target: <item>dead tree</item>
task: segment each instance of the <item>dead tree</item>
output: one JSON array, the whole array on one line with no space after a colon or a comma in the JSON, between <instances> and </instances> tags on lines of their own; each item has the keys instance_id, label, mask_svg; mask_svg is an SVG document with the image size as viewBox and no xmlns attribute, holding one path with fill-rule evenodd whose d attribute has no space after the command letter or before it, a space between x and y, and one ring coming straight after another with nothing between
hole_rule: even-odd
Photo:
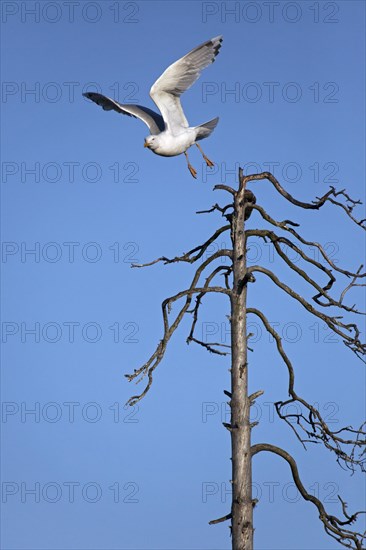
<instances>
[{"instance_id":1,"label":"dead tree","mask_svg":"<svg viewBox=\"0 0 366 550\"><path fill-rule=\"evenodd\" d=\"M251 444L250 407L263 391L248 395L248 350L247 315L255 315L274 339L278 352L288 370L288 399L274 403L278 416L288 424L304 447L309 442L322 443L336 458L339 464L353 471L358 468L365 472L365 447L366 423L355 429L350 426L335 431L331 430L317 408L298 394L295 388L295 374L293 366L282 344L280 336L271 325L263 312L247 305L247 294L258 273L270 279L275 286L328 326L356 356L362 359L366 353L366 345L360 342L360 331L356 323L346 323L341 315L326 313L329 307L355 317L361 314L354 305L346 305L346 296L350 288L364 286L362 265L354 272L343 269L334 263L320 244L306 240L296 229L299 225L291 220L275 221L256 200L254 193L245 187L248 183L263 180L270 182L281 196L294 206L316 211L329 204L340 209L357 225L365 230L366 220L357 220L353 210L360 202L351 198L344 190L338 191L333 187L321 197L310 203L297 200L286 191L272 174L267 172L244 176L240 168L238 190L225 185L216 185L213 189L226 191L230 196L230 202L224 206L216 204L210 209L199 213L219 212L227 222L202 244L175 258L161 257L152 262L133 266L142 267L162 262L166 264L181 262L195 263L202 258L210 245L225 232L230 232L231 248L218 251L201 263L195 272L190 286L162 302L164 333L155 351L145 364L126 377L130 380L147 378L147 384L141 394L131 397L128 403L132 405L144 397L152 385L154 371L163 358L170 339L186 314L192 315L192 325L186 342L195 342L210 352L221 355L231 354L231 390L223 392L230 398L231 416L230 424L224 424L230 433L232 453L232 510L225 516L209 522L213 524L230 520L233 550L253 550L253 509L256 503L252 498L252 458L260 452L275 453L289 464L293 480L302 497L315 505L326 532L343 546L358 550L362 549L365 535L352 530L352 525L363 512L349 513L345 502L338 496L343 517L328 514L320 500L307 492L303 484L294 458L283 449L268 443ZM226 294L230 302L231 346L219 342L209 342L198 339L195 332L202 300L209 292ZM278 256L315 290L312 304L278 278L274 272L260 265L247 266L248 240L258 238L271 243ZM299 254L307 266L317 270L326 282L320 283L293 262L285 252L283 245ZM245 229L245 222L254 211L273 229ZM338 297L330 294L337 277L346 277L348 283ZM304 251L302 245L317 247L322 261L309 257ZM172 305L183 298L183 305L174 318L171 314ZM295 402L301 411L296 414L286 414L287 406ZM223 257L229 258L229 265L217 265L217 260ZM214 283L219 275L223 276L224 285Z\"/></svg>"}]
</instances>

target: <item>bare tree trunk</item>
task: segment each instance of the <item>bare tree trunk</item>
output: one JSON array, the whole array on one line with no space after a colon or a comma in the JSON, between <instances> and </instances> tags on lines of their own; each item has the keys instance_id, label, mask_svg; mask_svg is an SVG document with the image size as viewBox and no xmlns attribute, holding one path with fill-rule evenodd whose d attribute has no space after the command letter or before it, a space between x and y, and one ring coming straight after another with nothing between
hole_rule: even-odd
<instances>
[{"instance_id":1,"label":"bare tree trunk","mask_svg":"<svg viewBox=\"0 0 366 550\"><path fill-rule=\"evenodd\" d=\"M244 201L245 189L241 176L240 189L235 196L234 210L231 222L231 238L233 246L233 288L231 298L231 345L232 355L231 378L231 431L232 453L232 487L233 491L232 508L232 550L253 550L253 516L252 493L251 451L250 404L248 393L247 339L246 320L247 275L246 268L246 246L244 229L245 213L245 206Z\"/></svg>"}]
</instances>

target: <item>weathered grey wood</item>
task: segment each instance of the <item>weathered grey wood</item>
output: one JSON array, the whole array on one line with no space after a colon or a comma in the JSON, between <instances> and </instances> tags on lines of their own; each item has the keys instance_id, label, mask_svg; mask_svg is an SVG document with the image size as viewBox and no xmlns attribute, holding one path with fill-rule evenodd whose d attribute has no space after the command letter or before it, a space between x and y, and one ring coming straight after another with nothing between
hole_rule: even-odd
<instances>
[{"instance_id":1,"label":"weathered grey wood","mask_svg":"<svg viewBox=\"0 0 366 550\"><path fill-rule=\"evenodd\" d=\"M236 550L253 550L253 516L252 493L251 449L250 404L248 390L247 336L246 321L247 275L245 233L244 225L245 221L245 204L244 200L245 188L244 181L240 171L240 188L234 199L234 210L231 221L231 235L233 254L233 286L231 296L231 347L232 351L231 374L231 430L232 462L232 487L233 491L232 500L232 547Z\"/></svg>"}]
</instances>

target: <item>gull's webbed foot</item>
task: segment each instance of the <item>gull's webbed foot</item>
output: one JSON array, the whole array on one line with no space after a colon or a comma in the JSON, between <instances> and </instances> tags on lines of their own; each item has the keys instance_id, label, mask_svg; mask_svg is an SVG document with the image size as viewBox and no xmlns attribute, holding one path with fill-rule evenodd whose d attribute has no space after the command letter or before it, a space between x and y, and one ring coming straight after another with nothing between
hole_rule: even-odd
<instances>
[{"instance_id":1,"label":"gull's webbed foot","mask_svg":"<svg viewBox=\"0 0 366 550\"><path fill-rule=\"evenodd\" d=\"M189 163L188 164L188 168L192 176L196 179L197 179L197 172L193 166Z\"/></svg>"},{"instance_id":2,"label":"gull's webbed foot","mask_svg":"<svg viewBox=\"0 0 366 550\"><path fill-rule=\"evenodd\" d=\"M195 143L198 148L200 151L205 161L207 166L210 167L214 167L215 165L204 153L202 149L198 143Z\"/></svg>"},{"instance_id":3,"label":"gull's webbed foot","mask_svg":"<svg viewBox=\"0 0 366 550\"><path fill-rule=\"evenodd\" d=\"M213 162L204 155L203 156L203 157L208 167L213 167L215 166L214 162Z\"/></svg>"},{"instance_id":4,"label":"gull's webbed foot","mask_svg":"<svg viewBox=\"0 0 366 550\"><path fill-rule=\"evenodd\" d=\"M197 172L191 164L190 164L187 152L184 152L187 161L187 165L190 172L192 176L196 179L197 179Z\"/></svg>"}]
</instances>

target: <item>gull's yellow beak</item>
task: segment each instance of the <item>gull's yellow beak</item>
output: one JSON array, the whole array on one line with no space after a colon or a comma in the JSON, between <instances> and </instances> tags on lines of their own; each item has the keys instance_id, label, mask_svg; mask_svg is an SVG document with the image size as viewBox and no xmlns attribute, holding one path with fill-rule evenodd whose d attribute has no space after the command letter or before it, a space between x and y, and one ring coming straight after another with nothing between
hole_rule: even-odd
<instances>
[{"instance_id":1,"label":"gull's yellow beak","mask_svg":"<svg viewBox=\"0 0 366 550\"><path fill-rule=\"evenodd\" d=\"M145 140L144 144L144 148L148 147L148 144Z\"/></svg>"}]
</instances>

